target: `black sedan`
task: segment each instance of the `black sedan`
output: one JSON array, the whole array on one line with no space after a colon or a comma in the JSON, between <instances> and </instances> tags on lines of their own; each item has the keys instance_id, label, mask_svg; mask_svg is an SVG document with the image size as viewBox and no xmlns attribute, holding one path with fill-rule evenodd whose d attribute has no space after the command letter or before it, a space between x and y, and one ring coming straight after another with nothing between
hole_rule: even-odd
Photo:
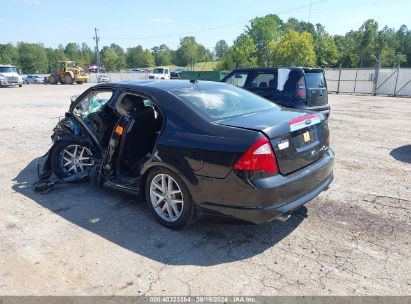
<instances>
[{"instance_id":1,"label":"black sedan","mask_svg":"<svg viewBox=\"0 0 411 304\"><path fill-rule=\"evenodd\" d=\"M155 217L161 224L171 228L180 228L191 223L200 213L253 223L262 223L276 219L285 220L291 212L309 201L328 188L333 179L333 168L334 154L329 145L329 131L327 122L323 114L282 108L257 95L228 84L202 81L147 81L100 84L90 88L74 100L64 118L56 125L52 138L54 143L49 151L36 191L44 191L56 183L90 178L96 184L145 196L148 206ZM52 182L52 172L59 178Z\"/></svg>"}]
</instances>

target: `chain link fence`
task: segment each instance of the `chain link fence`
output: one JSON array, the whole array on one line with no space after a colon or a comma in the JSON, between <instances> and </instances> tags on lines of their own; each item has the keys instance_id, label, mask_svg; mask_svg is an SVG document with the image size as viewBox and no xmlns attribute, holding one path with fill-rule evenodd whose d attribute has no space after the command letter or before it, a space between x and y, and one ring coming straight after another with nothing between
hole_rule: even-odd
<instances>
[{"instance_id":1,"label":"chain link fence","mask_svg":"<svg viewBox=\"0 0 411 304\"><path fill-rule=\"evenodd\" d=\"M402 96L411 96L411 68L342 68L341 68L339 69L326 69L325 74L329 92L343 93L356 94L354 93L363 94L383 95Z\"/></svg>"}]
</instances>

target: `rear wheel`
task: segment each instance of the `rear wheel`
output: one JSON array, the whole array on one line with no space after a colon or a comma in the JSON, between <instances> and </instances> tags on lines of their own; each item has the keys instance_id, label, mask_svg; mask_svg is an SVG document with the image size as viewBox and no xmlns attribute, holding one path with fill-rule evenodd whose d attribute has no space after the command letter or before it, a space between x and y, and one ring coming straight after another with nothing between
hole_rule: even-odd
<instances>
[{"instance_id":1,"label":"rear wheel","mask_svg":"<svg viewBox=\"0 0 411 304\"><path fill-rule=\"evenodd\" d=\"M19 83L19 87L22 87L24 85L20 84Z\"/></svg>"},{"instance_id":2,"label":"rear wheel","mask_svg":"<svg viewBox=\"0 0 411 304\"><path fill-rule=\"evenodd\" d=\"M73 141L63 141L58 143L54 149L51 156L51 167L54 174L60 178L68 177L74 174L90 170L94 164L94 160L92 158L93 155L90 149Z\"/></svg>"},{"instance_id":3,"label":"rear wheel","mask_svg":"<svg viewBox=\"0 0 411 304\"><path fill-rule=\"evenodd\" d=\"M83 81L76 81L77 84L83 84Z\"/></svg>"},{"instance_id":4,"label":"rear wheel","mask_svg":"<svg viewBox=\"0 0 411 304\"><path fill-rule=\"evenodd\" d=\"M74 79L72 75L70 73L66 73L64 77L64 83L68 84L72 84L74 83Z\"/></svg>"},{"instance_id":5,"label":"rear wheel","mask_svg":"<svg viewBox=\"0 0 411 304\"><path fill-rule=\"evenodd\" d=\"M178 175L167 169L163 168L155 168L147 176L145 188L145 194L148 207L156 219L163 225L172 229L179 229L192 223L195 216L194 204L188 189L185 184Z\"/></svg>"}]
</instances>

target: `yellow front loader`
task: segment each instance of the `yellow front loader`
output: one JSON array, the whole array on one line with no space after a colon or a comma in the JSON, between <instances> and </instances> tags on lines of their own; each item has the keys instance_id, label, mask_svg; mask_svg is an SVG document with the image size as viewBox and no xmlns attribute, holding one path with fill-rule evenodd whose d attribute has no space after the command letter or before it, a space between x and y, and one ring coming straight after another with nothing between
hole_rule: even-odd
<instances>
[{"instance_id":1,"label":"yellow front loader","mask_svg":"<svg viewBox=\"0 0 411 304\"><path fill-rule=\"evenodd\" d=\"M89 76L83 73L81 68L76 66L73 61L62 61L58 63L56 71L49 76L47 80L48 83L53 84L61 83L62 84L72 84L76 83L78 84L87 83Z\"/></svg>"}]
</instances>

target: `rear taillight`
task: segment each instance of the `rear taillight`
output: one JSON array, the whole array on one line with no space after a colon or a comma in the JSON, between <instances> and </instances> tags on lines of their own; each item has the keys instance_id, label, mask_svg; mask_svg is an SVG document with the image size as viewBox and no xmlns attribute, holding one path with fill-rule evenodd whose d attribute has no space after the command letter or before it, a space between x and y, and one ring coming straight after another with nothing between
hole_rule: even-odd
<instances>
[{"instance_id":1,"label":"rear taillight","mask_svg":"<svg viewBox=\"0 0 411 304\"><path fill-rule=\"evenodd\" d=\"M305 98L306 96L306 90L304 76L300 77L297 83L297 96L302 97L300 98Z\"/></svg>"},{"instance_id":2,"label":"rear taillight","mask_svg":"<svg viewBox=\"0 0 411 304\"><path fill-rule=\"evenodd\" d=\"M260 139L254 144L243 154L239 160L235 165L235 169L241 170L252 171L264 171L271 174L277 174L278 170L277 161L274 153L271 147L271 145L268 139L264 137Z\"/></svg>"}]
</instances>

